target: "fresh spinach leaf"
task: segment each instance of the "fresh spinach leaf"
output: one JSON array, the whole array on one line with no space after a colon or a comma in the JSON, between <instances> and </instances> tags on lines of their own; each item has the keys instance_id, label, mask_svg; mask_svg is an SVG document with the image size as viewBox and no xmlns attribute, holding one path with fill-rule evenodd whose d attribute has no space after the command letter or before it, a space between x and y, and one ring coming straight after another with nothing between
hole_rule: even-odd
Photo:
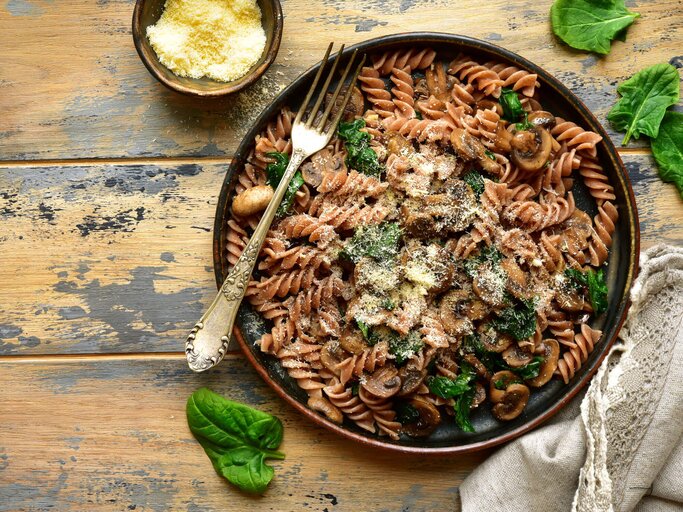
<instances>
[{"instance_id":1,"label":"fresh spinach leaf","mask_svg":"<svg viewBox=\"0 0 683 512\"><path fill-rule=\"evenodd\" d=\"M271 152L266 154L275 160L275 162L267 164L266 169L267 183L274 189L276 189L283 177L287 166L289 162L289 155L284 153L275 152ZM286 191L275 215L281 217L288 213L293 203L296 193L305 182L299 170L293 176L289 183Z\"/></svg>"},{"instance_id":2,"label":"fresh spinach leaf","mask_svg":"<svg viewBox=\"0 0 683 512\"><path fill-rule=\"evenodd\" d=\"M677 103L679 98L680 80L678 73L675 67L667 63L660 63L640 71L632 77L619 85L617 90L621 97L608 114L607 118L615 130L626 132L622 145L626 145L632 136L638 138L643 134L653 138L657 138L660 124L668 107Z\"/></svg>"},{"instance_id":3,"label":"fresh spinach leaf","mask_svg":"<svg viewBox=\"0 0 683 512\"><path fill-rule=\"evenodd\" d=\"M596 272L589 268L585 273L575 269L566 269L565 274L570 280L570 282L576 286L585 287L588 291L589 297L594 313L598 316L606 311L608 306L608 290L603 269Z\"/></svg>"},{"instance_id":4,"label":"fresh spinach leaf","mask_svg":"<svg viewBox=\"0 0 683 512\"><path fill-rule=\"evenodd\" d=\"M400 366L407 362L409 358L423 347L423 343L418 333L414 331L410 331L405 337L394 336L389 339L389 353L394 356L396 365Z\"/></svg>"},{"instance_id":5,"label":"fresh spinach leaf","mask_svg":"<svg viewBox=\"0 0 683 512\"><path fill-rule=\"evenodd\" d=\"M501 332L509 334L519 341L528 338L533 335L536 329L536 318L535 301L532 299L518 301L518 303L508 307L499 312L497 318L492 322L495 329Z\"/></svg>"},{"instance_id":6,"label":"fresh spinach leaf","mask_svg":"<svg viewBox=\"0 0 683 512\"><path fill-rule=\"evenodd\" d=\"M397 405L397 413L396 420L402 424L408 424L416 422L420 419L420 414L418 410L413 406L408 403L402 402Z\"/></svg>"},{"instance_id":7,"label":"fresh spinach leaf","mask_svg":"<svg viewBox=\"0 0 683 512\"><path fill-rule=\"evenodd\" d=\"M551 20L553 31L557 37L573 48L604 54L609 53L612 39L625 37L625 31L640 15L627 9L624 0L556 0L551 8Z\"/></svg>"},{"instance_id":8,"label":"fresh spinach leaf","mask_svg":"<svg viewBox=\"0 0 683 512\"><path fill-rule=\"evenodd\" d=\"M664 116L659 128L659 134L651 143L652 152L658 166L659 174L662 180L666 182L674 182L683 198L683 114L678 112L668 111Z\"/></svg>"},{"instance_id":9,"label":"fresh spinach leaf","mask_svg":"<svg viewBox=\"0 0 683 512\"><path fill-rule=\"evenodd\" d=\"M370 257L380 262L390 260L394 258L398 255L400 241L402 233L401 229L398 223L387 222L382 224L363 227L358 228L351 239L346 242L343 250L339 255L356 263L363 257Z\"/></svg>"},{"instance_id":10,"label":"fresh spinach leaf","mask_svg":"<svg viewBox=\"0 0 683 512\"><path fill-rule=\"evenodd\" d=\"M454 379L450 379L444 376L437 376L429 378L427 383L431 393L444 399L453 398L462 394L469 390L471 381L475 378L475 373L471 366L466 363L461 363L461 373Z\"/></svg>"},{"instance_id":11,"label":"fresh spinach leaf","mask_svg":"<svg viewBox=\"0 0 683 512\"><path fill-rule=\"evenodd\" d=\"M472 170L463 176L462 180L469 185L478 199L479 199L484 191L484 178L478 171Z\"/></svg>"},{"instance_id":12,"label":"fresh spinach leaf","mask_svg":"<svg viewBox=\"0 0 683 512\"><path fill-rule=\"evenodd\" d=\"M503 119L504 119L510 122L515 122L519 121L520 117L525 117L526 113L522 105L518 95L514 90L507 88L503 88L499 100L503 110Z\"/></svg>"},{"instance_id":13,"label":"fresh spinach leaf","mask_svg":"<svg viewBox=\"0 0 683 512\"><path fill-rule=\"evenodd\" d=\"M340 123L338 129L338 135L344 141L347 152L346 164L351 168L368 175L376 177L380 176L384 169L378 160L377 155L369 146L369 142L372 138L371 135L360 130L365 127L365 121L361 118L348 123Z\"/></svg>"},{"instance_id":14,"label":"fresh spinach leaf","mask_svg":"<svg viewBox=\"0 0 683 512\"><path fill-rule=\"evenodd\" d=\"M474 397L476 391L476 387L471 387L464 393L459 396L454 405L455 415L455 420L456 424L462 431L471 433L476 432L470 420L470 410Z\"/></svg>"},{"instance_id":15,"label":"fresh spinach leaf","mask_svg":"<svg viewBox=\"0 0 683 512\"><path fill-rule=\"evenodd\" d=\"M186 412L189 428L204 449L211 461L216 472L245 492L256 493L263 493L274 475L274 470L265 463L265 459L284 459L284 454L275 450L281 445L283 433L282 424L278 418L239 403L228 400L206 388L200 388L191 395L187 401Z\"/></svg>"}]
</instances>

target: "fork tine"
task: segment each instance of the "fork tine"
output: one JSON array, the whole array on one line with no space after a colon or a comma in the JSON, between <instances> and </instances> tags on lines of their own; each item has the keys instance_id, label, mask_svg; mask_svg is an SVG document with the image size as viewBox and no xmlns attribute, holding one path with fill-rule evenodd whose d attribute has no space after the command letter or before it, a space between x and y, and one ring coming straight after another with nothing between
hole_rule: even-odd
<instances>
[{"instance_id":1,"label":"fork tine","mask_svg":"<svg viewBox=\"0 0 683 512\"><path fill-rule=\"evenodd\" d=\"M363 55L363 57L356 68L347 90L340 107L333 120L331 124L332 127L336 128L343 114L344 110L350 99L353 91L353 87L364 64L366 60L366 55Z\"/></svg>"},{"instance_id":2,"label":"fork tine","mask_svg":"<svg viewBox=\"0 0 683 512\"><path fill-rule=\"evenodd\" d=\"M329 56L334 43L332 41L328 46L327 50L312 84L305 98L296 115L294 123L300 122L304 112L317 86L319 80L321 76L326 63Z\"/></svg>"},{"instance_id":3,"label":"fork tine","mask_svg":"<svg viewBox=\"0 0 683 512\"><path fill-rule=\"evenodd\" d=\"M316 130L321 131L324 127L329 115L331 111L334 106L336 100L343 87L349 71L356 57L358 50L356 49L353 53L347 64L342 76L336 88L332 98L325 110L322 117L317 125ZM353 87L353 81L348 87ZM346 105L341 108L343 109Z\"/></svg>"},{"instance_id":4,"label":"fork tine","mask_svg":"<svg viewBox=\"0 0 683 512\"><path fill-rule=\"evenodd\" d=\"M330 83L332 79L342 55L344 45L342 44L339 50L335 59L332 67L321 89L315 104L312 109L306 122L306 127L310 127L314 119L318 112L320 106L328 89Z\"/></svg>"}]
</instances>

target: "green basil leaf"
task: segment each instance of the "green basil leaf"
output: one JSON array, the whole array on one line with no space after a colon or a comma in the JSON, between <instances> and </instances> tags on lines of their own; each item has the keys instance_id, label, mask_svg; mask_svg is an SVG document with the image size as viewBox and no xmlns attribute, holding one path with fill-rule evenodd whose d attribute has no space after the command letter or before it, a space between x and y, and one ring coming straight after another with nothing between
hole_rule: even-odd
<instances>
[{"instance_id":1,"label":"green basil leaf","mask_svg":"<svg viewBox=\"0 0 683 512\"><path fill-rule=\"evenodd\" d=\"M652 152L658 166L659 175L664 182L674 182L683 198L683 114L678 112L668 111L664 116L659 128L659 134L651 143Z\"/></svg>"},{"instance_id":2,"label":"green basil leaf","mask_svg":"<svg viewBox=\"0 0 683 512\"><path fill-rule=\"evenodd\" d=\"M640 15L627 9L623 0L609 0L605 1L593 0L556 0L551 8L551 20L553 31L557 37L573 48L604 54L609 53L612 39L624 37L625 29L633 23Z\"/></svg>"},{"instance_id":3,"label":"green basil leaf","mask_svg":"<svg viewBox=\"0 0 683 512\"><path fill-rule=\"evenodd\" d=\"M475 430L470 420L470 410L475 393L475 387L471 387L466 392L459 396L454 405L456 425L463 431L473 433Z\"/></svg>"},{"instance_id":4,"label":"green basil leaf","mask_svg":"<svg viewBox=\"0 0 683 512\"><path fill-rule=\"evenodd\" d=\"M660 63L640 71L632 77L619 85L617 90L621 97L606 117L617 131L627 131L621 145L626 145L632 136L638 138L643 134L653 138L657 138L660 124L668 107L677 103L679 98L680 80L678 73L675 67L667 63Z\"/></svg>"},{"instance_id":5,"label":"green basil leaf","mask_svg":"<svg viewBox=\"0 0 683 512\"><path fill-rule=\"evenodd\" d=\"M265 459L284 459L284 453L275 451L281 443L283 434L282 424L278 418L239 403L228 400L206 388L200 388L191 395L187 401L186 412L189 428L204 449L218 474L222 476L245 492L256 493L263 493L274 475L273 469L265 463Z\"/></svg>"}]
</instances>

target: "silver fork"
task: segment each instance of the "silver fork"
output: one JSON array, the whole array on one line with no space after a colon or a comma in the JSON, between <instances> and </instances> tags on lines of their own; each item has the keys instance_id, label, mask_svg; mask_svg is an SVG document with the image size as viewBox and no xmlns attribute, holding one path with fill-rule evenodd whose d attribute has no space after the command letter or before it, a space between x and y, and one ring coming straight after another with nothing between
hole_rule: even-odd
<instances>
[{"instance_id":1,"label":"silver fork","mask_svg":"<svg viewBox=\"0 0 683 512\"><path fill-rule=\"evenodd\" d=\"M328 105L320 118L316 117L340 60L344 46L342 45L334 61L333 65L309 114L307 120L303 121L304 113L322 75L333 45L329 44L322 63L293 123L291 136L293 149L288 166L271 200L253 234L240 257L230 271L212 303L188 336L186 343L186 356L190 369L197 372L202 372L218 364L224 357L238 309L244 295L262 245L291 179L304 160L326 146L334 133L352 93L353 85L365 61L364 56L355 70L349 86L332 120L328 124L328 120L357 54L357 49L348 62L341 78Z\"/></svg>"}]
</instances>

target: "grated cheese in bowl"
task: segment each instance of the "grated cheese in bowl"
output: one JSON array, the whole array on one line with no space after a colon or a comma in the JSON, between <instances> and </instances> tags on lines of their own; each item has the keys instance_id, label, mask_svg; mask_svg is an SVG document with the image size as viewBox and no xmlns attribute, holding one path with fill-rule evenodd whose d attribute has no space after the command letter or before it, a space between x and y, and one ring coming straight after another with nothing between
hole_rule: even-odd
<instances>
[{"instance_id":1,"label":"grated cheese in bowl","mask_svg":"<svg viewBox=\"0 0 683 512\"><path fill-rule=\"evenodd\" d=\"M167 0L162 14L157 23L147 28L147 36L161 63L180 77L199 78L206 77L223 82L229 82L244 76L263 54L266 42L266 36L261 23L261 11L255 0Z\"/></svg>"}]
</instances>

